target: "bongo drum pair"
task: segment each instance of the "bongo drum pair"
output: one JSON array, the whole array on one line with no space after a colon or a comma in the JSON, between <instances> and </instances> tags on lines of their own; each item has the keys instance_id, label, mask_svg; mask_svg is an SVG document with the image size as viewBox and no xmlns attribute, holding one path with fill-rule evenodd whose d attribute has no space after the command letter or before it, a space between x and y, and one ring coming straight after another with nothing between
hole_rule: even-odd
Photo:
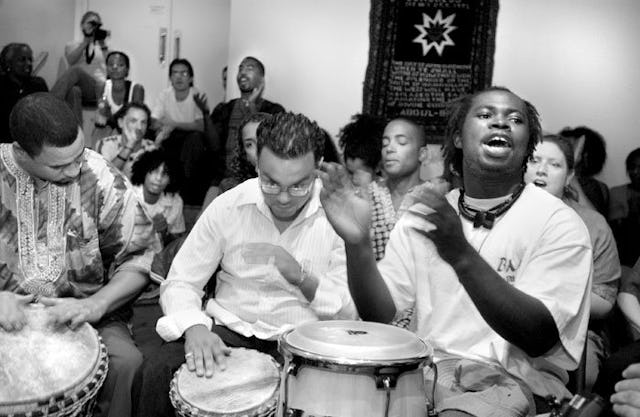
<instances>
[{"instance_id":1,"label":"bongo drum pair","mask_svg":"<svg viewBox=\"0 0 640 417\"><path fill-rule=\"evenodd\" d=\"M26 309L27 324L22 330L9 332L0 329L0 417L19 417L42 416L58 417L91 415L97 393L105 380L108 369L108 360L106 348L95 330L90 325L85 323L76 330L70 330L67 326L53 327L49 322L49 316L44 306L31 306Z\"/></svg>"},{"instance_id":2,"label":"bongo drum pair","mask_svg":"<svg viewBox=\"0 0 640 417\"><path fill-rule=\"evenodd\" d=\"M389 325L358 321L325 321L305 324L283 334L279 341L279 348L286 362L281 373L277 364L270 356L249 349L231 349L225 372L215 369L213 378L198 377L184 365L175 373L170 390L171 401L180 417L262 417L276 415L280 417L306 416L355 417L424 417L427 413L422 367L431 363L432 349L412 332Z\"/></svg>"}]
</instances>

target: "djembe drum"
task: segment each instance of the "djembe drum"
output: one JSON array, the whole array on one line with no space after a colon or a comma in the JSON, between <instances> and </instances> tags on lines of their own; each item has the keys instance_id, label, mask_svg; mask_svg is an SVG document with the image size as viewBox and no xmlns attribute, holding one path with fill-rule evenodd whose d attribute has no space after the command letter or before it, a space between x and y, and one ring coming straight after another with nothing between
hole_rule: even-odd
<instances>
[{"instance_id":1,"label":"djembe drum","mask_svg":"<svg viewBox=\"0 0 640 417\"><path fill-rule=\"evenodd\" d=\"M213 377L197 377L194 372L190 372L184 363L175 374L170 385L170 398L178 416L185 417L263 417L273 416L276 408L280 375L279 365L272 357L254 350L239 348L231 348L231 353L227 358L226 368L223 372L215 365Z\"/></svg>"},{"instance_id":2,"label":"djembe drum","mask_svg":"<svg viewBox=\"0 0 640 417\"><path fill-rule=\"evenodd\" d=\"M279 340L279 349L285 360L283 371L278 416L379 417L424 417L427 413L426 397L422 368L431 362L433 354L432 348L410 331L376 322L346 321L325 321L306 323L282 335Z\"/></svg>"},{"instance_id":3,"label":"djembe drum","mask_svg":"<svg viewBox=\"0 0 640 417\"><path fill-rule=\"evenodd\" d=\"M65 326L54 327L49 321L47 309L41 306L26 307L27 325L18 331L8 332L0 329L0 417L20 417L43 416L58 417L91 415L96 395L106 377L108 366L107 352L96 331L90 325L85 323L76 330L71 330Z\"/></svg>"}]
</instances>

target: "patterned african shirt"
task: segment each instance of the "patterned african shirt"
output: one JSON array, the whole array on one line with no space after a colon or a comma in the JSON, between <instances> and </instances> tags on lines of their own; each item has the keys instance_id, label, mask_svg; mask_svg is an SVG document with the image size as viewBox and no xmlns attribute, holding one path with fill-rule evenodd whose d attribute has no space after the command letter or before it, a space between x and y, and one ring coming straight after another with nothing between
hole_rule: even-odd
<instances>
[{"instance_id":1,"label":"patterned african shirt","mask_svg":"<svg viewBox=\"0 0 640 417\"><path fill-rule=\"evenodd\" d=\"M370 238L376 261L380 260L384 257L386 244L388 242L390 234L398 219L399 215L394 208L391 196L390 191L384 179L369 183L369 191L372 211L371 215Z\"/></svg>"},{"instance_id":2,"label":"patterned african shirt","mask_svg":"<svg viewBox=\"0 0 640 417\"><path fill-rule=\"evenodd\" d=\"M33 179L16 164L11 144L1 144L0 149L0 291L10 291L23 294L30 293L48 296L85 298L95 293L108 282L113 273L120 270L134 270L148 274L153 255L160 249L160 243L154 232L152 222L141 208L129 183L118 170L89 148L84 151L82 167L77 181L63 186L48 183L43 190L37 192Z\"/></svg>"}]
</instances>

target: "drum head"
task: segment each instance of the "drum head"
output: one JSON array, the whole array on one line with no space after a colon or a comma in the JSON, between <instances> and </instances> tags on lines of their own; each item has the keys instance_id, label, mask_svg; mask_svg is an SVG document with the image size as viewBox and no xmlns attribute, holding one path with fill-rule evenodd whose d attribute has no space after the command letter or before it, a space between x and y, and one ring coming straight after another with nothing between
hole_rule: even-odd
<instances>
[{"instance_id":1,"label":"drum head","mask_svg":"<svg viewBox=\"0 0 640 417\"><path fill-rule=\"evenodd\" d=\"M48 323L48 316L45 308L31 307L26 310L28 323L21 331L6 332L0 328L0 412L5 404L9 407L23 403L59 396L85 384L92 376L99 359L100 345L97 333L88 323L73 331L66 326L54 327Z\"/></svg>"},{"instance_id":2,"label":"drum head","mask_svg":"<svg viewBox=\"0 0 640 417\"><path fill-rule=\"evenodd\" d=\"M171 400L177 408L185 408L181 403L186 404L191 408L195 408L199 411L198 415L209 416L259 416L272 410L276 404L280 378L278 365L272 357L254 350L239 348L231 348L231 354L227 358L226 371L220 371L216 364L212 378L198 377L183 365L176 373L172 382Z\"/></svg>"},{"instance_id":3,"label":"drum head","mask_svg":"<svg viewBox=\"0 0 640 417\"><path fill-rule=\"evenodd\" d=\"M361 363L363 357L369 362L377 362L381 363L399 361L406 362L414 359L418 362L433 356L431 347L410 331L397 327L380 323L360 321L337 320L306 323L281 336L280 341L281 350L290 351L298 355L313 359L320 359L342 364Z\"/></svg>"}]
</instances>

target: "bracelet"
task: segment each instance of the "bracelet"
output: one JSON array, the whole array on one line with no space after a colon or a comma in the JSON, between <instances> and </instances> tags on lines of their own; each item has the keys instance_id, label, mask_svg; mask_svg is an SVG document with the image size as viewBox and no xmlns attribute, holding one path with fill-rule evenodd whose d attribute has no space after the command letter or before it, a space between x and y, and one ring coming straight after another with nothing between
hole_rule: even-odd
<instances>
[{"instance_id":1,"label":"bracelet","mask_svg":"<svg viewBox=\"0 0 640 417\"><path fill-rule=\"evenodd\" d=\"M115 157L125 162L127 161L127 159L123 157L119 154Z\"/></svg>"}]
</instances>

